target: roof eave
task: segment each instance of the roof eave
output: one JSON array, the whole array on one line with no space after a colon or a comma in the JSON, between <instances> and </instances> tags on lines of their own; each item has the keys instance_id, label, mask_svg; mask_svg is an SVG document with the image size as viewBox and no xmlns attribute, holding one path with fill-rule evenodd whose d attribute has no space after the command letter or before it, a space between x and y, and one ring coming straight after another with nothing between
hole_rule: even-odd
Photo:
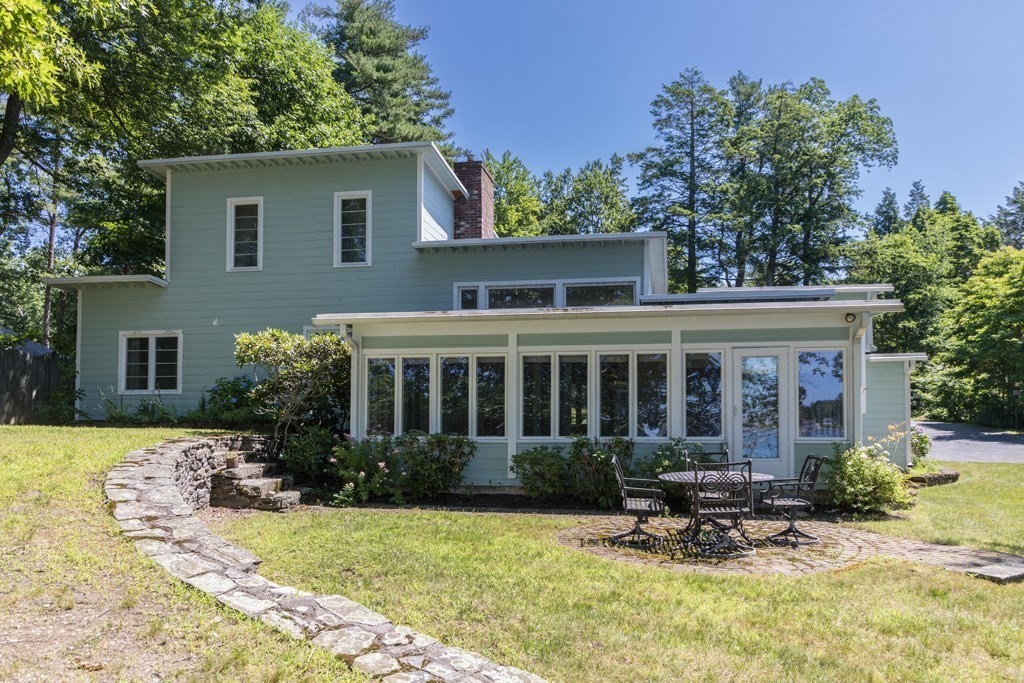
<instances>
[{"instance_id":1,"label":"roof eave","mask_svg":"<svg viewBox=\"0 0 1024 683\"><path fill-rule=\"evenodd\" d=\"M666 239L668 234L659 230L649 232L609 233L572 235L548 235L525 237L484 238L416 241L411 243L414 249L498 248L555 245L572 245L596 243L641 242Z\"/></svg>"},{"instance_id":2,"label":"roof eave","mask_svg":"<svg viewBox=\"0 0 1024 683\"><path fill-rule=\"evenodd\" d=\"M387 323L418 322L463 322L495 320L578 319L649 318L718 315L751 315L825 313L856 310L878 314L903 311L903 304L899 300L792 302L758 302L754 304L696 304L677 306L617 306L594 308L556 309L526 309L434 311L408 312L319 314L313 318L313 325L322 326L362 322Z\"/></svg>"},{"instance_id":3,"label":"roof eave","mask_svg":"<svg viewBox=\"0 0 1024 683\"><path fill-rule=\"evenodd\" d=\"M43 278L42 282L52 287L69 291L79 289L85 286L102 286L125 285L165 287L169 284L167 280L147 274L139 275L103 275L68 277Z\"/></svg>"}]
</instances>

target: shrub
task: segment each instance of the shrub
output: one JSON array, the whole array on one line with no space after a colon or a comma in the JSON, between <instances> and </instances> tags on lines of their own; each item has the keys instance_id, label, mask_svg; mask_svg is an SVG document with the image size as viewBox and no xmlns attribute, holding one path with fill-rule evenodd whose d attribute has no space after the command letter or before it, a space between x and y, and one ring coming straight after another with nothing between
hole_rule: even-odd
<instances>
[{"instance_id":1,"label":"shrub","mask_svg":"<svg viewBox=\"0 0 1024 683\"><path fill-rule=\"evenodd\" d=\"M885 512L890 509L909 507L913 502L907 483L906 475L889 458L889 454L879 442L866 446L857 443L847 449L837 443L826 473L826 482L836 505L858 512L867 513Z\"/></svg>"},{"instance_id":2,"label":"shrub","mask_svg":"<svg viewBox=\"0 0 1024 683\"><path fill-rule=\"evenodd\" d=\"M567 465L569 474L570 492L583 503L591 505L595 504L603 508L614 508L621 502L621 492L611 462L612 455L616 455L624 472L630 473L633 455L633 441L617 437L605 442L584 437L577 437L570 446Z\"/></svg>"},{"instance_id":3,"label":"shrub","mask_svg":"<svg viewBox=\"0 0 1024 683\"><path fill-rule=\"evenodd\" d=\"M919 427L914 427L910 435L911 441L912 454L915 461L926 457L930 451L932 443L930 437Z\"/></svg>"},{"instance_id":4,"label":"shrub","mask_svg":"<svg viewBox=\"0 0 1024 683\"><path fill-rule=\"evenodd\" d=\"M329 483L333 454L336 438L328 429L316 426L311 426L289 440L279 457L287 469L303 481L313 486L322 486Z\"/></svg>"},{"instance_id":5,"label":"shrub","mask_svg":"<svg viewBox=\"0 0 1024 683\"><path fill-rule=\"evenodd\" d=\"M399 459L406 476L402 481L405 494L414 499L432 498L440 493L445 493L462 484L462 472L476 452L477 447L475 443L466 437L437 433L428 435L419 435L407 434L395 440L399 447Z\"/></svg>"},{"instance_id":6,"label":"shrub","mask_svg":"<svg viewBox=\"0 0 1024 683\"><path fill-rule=\"evenodd\" d=\"M560 447L546 446L539 446L520 453L512 457L512 470L520 480L525 496L540 501L552 501L564 499L568 492L569 487L568 464Z\"/></svg>"},{"instance_id":7,"label":"shrub","mask_svg":"<svg viewBox=\"0 0 1024 683\"><path fill-rule=\"evenodd\" d=\"M217 379L212 387L202 394L198 407L185 415L183 421L191 424L208 425L239 426L263 425L268 422L267 417L257 412L257 405L252 394L256 382L246 374L232 378L222 377Z\"/></svg>"},{"instance_id":8,"label":"shrub","mask_svg":"<svg viewBox=\"0 0 1024 683\"><path fill-rule=\"evenodd\" d=\"M258 413L268 416L274 424L275 441L284 442L292 430L301 425L314 424L339 429L347 418L350 381L350 355L348 345L338 336L331 334L316 334L308 337L279 330L269 329L255 334L243 333L236 336L235 358L240 368L251 364L257 383L251 392Z\"/></svg>"},{"instance_id":9,"label":"shrub","mask_svg":"<svg viewBox=\"0 0 1024 683\"><path fill-rule=\"evenodd\" d=\"M466 437L437 434L429 435L412 433L394 437L387 436L373 437L363 441L345 440L337 445L327 465L327 475L340 489L333 500L337 504L350 504L367 501L372 497L386 498L397 504L403 504L408 499L420 500L434 497L448 492L462 483L463 470L476 453L476 444Z\"/></svg>"},{"instance_id":10,"label":"shrub","mask_svg":"<svg viewBox=\"0 0 1024 683\"><path fill-rule=\"evenodd\" d=\"M687 442L684 438L676 437L666 444L662 444L649 456L638 461L635 465L634 469L636 473L645 478L655 479L658 475L668 472L674 472L690 470L694 460L701 462L711 459L703 456L703 448L700 444Z\"/></svg>"}]
</instances>

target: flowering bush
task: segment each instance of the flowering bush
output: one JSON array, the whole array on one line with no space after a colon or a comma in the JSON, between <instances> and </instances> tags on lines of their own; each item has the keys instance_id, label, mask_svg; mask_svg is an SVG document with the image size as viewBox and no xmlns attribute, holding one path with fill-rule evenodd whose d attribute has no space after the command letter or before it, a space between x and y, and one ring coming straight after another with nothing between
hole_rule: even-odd
<instances>
[{"instance_id":1,"label":"flowering bush","mask_svg":"<svg viewBox=\"0 0 1024 683\"><path fill-rule=\"evenodd\" d=\"M910 436L913 459L916 461L927 456L930 451L932 443L930 437L919 427L914 427Z\"/></svg>"},{"instance_id":2,"label":"flowering bush","mask_svg":"<svg viewBox=\"0 0 1024 683\"><path fill-rule=\"evenodd\" d=\"M395 437L387 436L375 437L361 441L347 440L339 441L326 461L327 477L339 490L332 500L335 504L346 505L367 501L371 498L382 498L401 505L408 499L417 500L431 498L448 492L462 483L462 472L476 452L476 444L467 438L442 434L419 434L411 433Z\"/></svg>"},{"instance_id":3,"label":"flowering bush","mask_svg":"<svg viewBox=\"0 0 1024 683\"><path fill-rule=\"evenodd\" d=\"M834 502L841 507L864 513L884 512L890 509L909 507L913 502L906 476L899 467L890 460L890 455L881 442L868 445L856 444L848 448L836 443L833 457L829 462L825 477Z\"/></svg>"},{"instance_id":4,"label":"flowering bush","mask_svg":"<svg viewBox=\"0 0 1024 683\"><path fill-rule=\"evenodd\" d=\"M280 455L280 460L290 472L304 482L314 487L329 485L331 478L329 471L333 465L332 450L336 442L335 436L327 429L311 425L300 434L291 438Z\"/></svg>"}]
</instances>

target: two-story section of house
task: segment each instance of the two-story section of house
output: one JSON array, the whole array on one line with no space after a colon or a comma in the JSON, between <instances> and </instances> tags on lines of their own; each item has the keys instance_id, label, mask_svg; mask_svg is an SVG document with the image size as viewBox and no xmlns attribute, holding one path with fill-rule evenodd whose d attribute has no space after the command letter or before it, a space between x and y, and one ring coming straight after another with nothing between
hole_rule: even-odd
<instances>
[{"instance_id":1,"label":"two-story section of house","mask_svg":"<svg viewBox=\"0 0 1024 683\"><path fill-rule=\"evenodd\" d=\"M871 318L901 308L899 301L879 298L886 285L777 288L721 288L685 295L668 294L666 234L660 232L500 238L493 231L493 183L484 164L470 160L450 166L431 143L401 144L141 161L143 167L163 179L166 189L166 270L163 278L141 275L56 278L50 284L78 290L78 387L85 393L79 407L92 418L103 419L105 400L123 404L156 399L183 413L220 377L240 374L233 360L235 334L273 327L306 334L320 328L338 331L352 346L351 431L354 437L414 431L466 434L478 442L478 453L465 474L476 485L516 485L509 467L513 454L537 444L563 444L577 436L631 438L642 452L677 437L753 458L758 469L786 477L798 470L806 454L830 449L832 443L884 437L889 425L909 425L909 370L919 356L872 354ZM902 443L893 458L906 465L910 446Z\"/></svg>"}]
</instances>

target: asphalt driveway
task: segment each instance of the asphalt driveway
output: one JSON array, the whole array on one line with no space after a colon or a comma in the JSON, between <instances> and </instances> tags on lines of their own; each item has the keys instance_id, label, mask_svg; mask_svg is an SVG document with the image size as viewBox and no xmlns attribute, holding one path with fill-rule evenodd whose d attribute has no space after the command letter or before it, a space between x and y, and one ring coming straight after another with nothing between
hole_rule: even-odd
<instances>
[{"instance_id":1,"label":"asphalt driveway","mask_svg":"<svg viewBox=\"0 0 1024 683\"><path fill-rule=\"evenodd\" d=\"M913 423L922 428L931 437L933 444L929 457L935 460L948 461L994 463L1024 463L1024 436L990 428L967 424L922 421Z\"/></svg>"}]
</instances>

